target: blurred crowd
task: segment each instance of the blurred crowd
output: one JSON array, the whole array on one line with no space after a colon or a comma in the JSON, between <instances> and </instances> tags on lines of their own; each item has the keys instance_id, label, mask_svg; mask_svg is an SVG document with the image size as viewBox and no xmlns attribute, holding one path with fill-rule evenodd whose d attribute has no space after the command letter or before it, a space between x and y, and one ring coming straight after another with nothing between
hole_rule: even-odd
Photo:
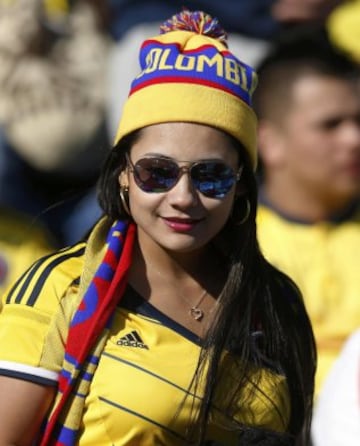
<instances>
[{"instance_id":1,"label":"blurred crowd","mask_svg":"<svg viewBox=\"0 0 360 446\"><path fill-rule=\"evenodd\" d=\"M200 0L196 1L104 0L0 0L0 292L4 290L40 257L73 243L85 236L101 215L97 202L96 181L104 158L113 140L120 112L128 92L126 87L138 72L137 49L144 38L157 33L160 22L185 7L192 9L203 9L218 19L230 33L229 44L236 55L259 71L259 84L254 97L254 105L259 118L258 135L260 160L258 169L259 185L258 231L260 244L267 258L293 278L302 292L313 325L318 348L318 366L314 423L314 446L356 445L360 436L360 340L357 331L360 327L360 270L358 256L360 249L360 35L360 1L304 0Z\"/></svg>"}]
</instances>

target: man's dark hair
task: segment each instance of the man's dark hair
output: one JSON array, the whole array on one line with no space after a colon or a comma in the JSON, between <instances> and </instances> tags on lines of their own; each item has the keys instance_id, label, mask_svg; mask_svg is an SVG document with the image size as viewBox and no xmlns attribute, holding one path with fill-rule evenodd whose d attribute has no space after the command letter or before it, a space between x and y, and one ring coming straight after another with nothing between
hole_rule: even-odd
<instances>
[{"instance_id":1,"label":"man's dark hair","mask_svg":"<svg viewBox=\"0 0 360 446\"><path fill-rule=\"evenodd\" d=\"M359 68L349 55L336 47L330 39L325 28L301 27L286 31L277 38L269 52L256 68L259 78L259 83L253 98L254 108L260 119L280 120L289 107L291 99L291 90L294 83L300 78L309 74L347 79L354 78L359 75Z\"/></svg>"}]
</instances>

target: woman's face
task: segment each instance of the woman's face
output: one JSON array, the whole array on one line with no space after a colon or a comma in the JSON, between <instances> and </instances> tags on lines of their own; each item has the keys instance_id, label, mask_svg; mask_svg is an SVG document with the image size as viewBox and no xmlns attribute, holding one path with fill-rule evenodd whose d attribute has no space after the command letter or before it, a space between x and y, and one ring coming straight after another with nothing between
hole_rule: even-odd
<instances>
[{"instance_id":1,"label":"woman's face","mask_svg":"<svg viewBox=\"0 0 360 446\"><path fill-rule=\"evenodd\" d=\"M120 175L120 184L129 183L129 203L132 216L138 227L139 240L148 243L153 243L167 250L180 253L192 252L203 248L221 229L229 218L236 192L236 184L232 186L229 192L222 198L210 198L198 191L192 182L188 171L184 171L175 185L169 191L157 193L151 193L141 190L134 180L134 176L130 168L125 175ZM237 172L239 168L239 156L230 139L223 132L208 126L191 123L164 123L147 127L141 131L140 138L136 141L131 150L129 156L133 165L142 158L155 157L165 157L174 161L180 166L188 166L192 162L207 160L214 160L222 162Z\"/></svg>"}]
</instances>

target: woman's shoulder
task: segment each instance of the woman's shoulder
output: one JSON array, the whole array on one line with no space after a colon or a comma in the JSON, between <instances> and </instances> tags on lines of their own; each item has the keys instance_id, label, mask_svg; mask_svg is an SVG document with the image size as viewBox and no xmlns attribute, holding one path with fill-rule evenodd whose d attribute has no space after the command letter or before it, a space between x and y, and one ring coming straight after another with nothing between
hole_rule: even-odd
<instances>
[{"instance_id":1,"label":"woman's shoulder","mask_svg":"<svg viewBox=\"0 0 360 446\"><path fill-rule=\"evenodd\" d=\"M54 308L67 293L69 288L80 281L81 274L82 274L86 244L85 242L81 242L52 253L39 259L18 279L4 296L2 300L3 305L20 304L29 307L36 307L37 309L46 313L52 313Z\"/></svg>"}]
</instances>

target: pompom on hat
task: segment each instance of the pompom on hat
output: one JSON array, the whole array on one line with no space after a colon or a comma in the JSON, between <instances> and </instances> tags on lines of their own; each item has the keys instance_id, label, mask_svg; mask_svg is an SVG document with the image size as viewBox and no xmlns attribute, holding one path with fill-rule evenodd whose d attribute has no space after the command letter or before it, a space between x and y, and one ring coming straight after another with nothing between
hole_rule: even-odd
<instances>
[{"instance_id":1,"label":"pompom on hat","mask_svg":"<svg viewBox=\"0 0 360 446\"><path fill-rule=\"evenodd\" d=\"M160 35L144 41L140 51L140 60L141 72L132 82L129 96L125 104L115 140L115 144L123 137L131 132L146 126L167 122L190 122L208 125L223 130L238 140L246 149L254 169L257 163L256 132L257 119L251 105L251 98L257 84L257 75L252 68L235 57L227 48L226 34L216 19L201 11L192 12L185 10L166 21L160 28Z\"/></svg>"}]
</instances>

